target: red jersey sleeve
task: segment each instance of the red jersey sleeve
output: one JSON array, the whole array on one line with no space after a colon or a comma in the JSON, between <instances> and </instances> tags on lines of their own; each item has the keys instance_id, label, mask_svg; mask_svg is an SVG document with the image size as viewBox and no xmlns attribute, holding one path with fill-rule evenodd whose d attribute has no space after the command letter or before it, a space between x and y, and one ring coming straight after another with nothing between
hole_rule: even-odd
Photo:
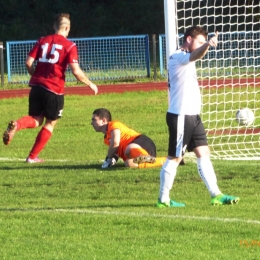
<instances>
[{"instance_id":1,"label":"red jersey sleeve","mask_svg":"<svg viewBox=\"0 0 260 260\"><path fill-rule=\"evenodd\" d=\"M39 58L39 50L41 49L40 40L40 38L35 44L31 50L28 54L28 55L36 60L40 59Z\"/></svg>"},{"instance_id":2,"label":"red jersey sleeve","mask_svg":"<svg viewBox=\"0 0 260 260\"><path fill-rule=\"evenodd\" d=\"M68 64L74 63L78 63L78 54L77 47L74 43L74 45L72 45L70 49L68 51L69 53L67 63L68 61Z\"/></svg>"}]
</instances>

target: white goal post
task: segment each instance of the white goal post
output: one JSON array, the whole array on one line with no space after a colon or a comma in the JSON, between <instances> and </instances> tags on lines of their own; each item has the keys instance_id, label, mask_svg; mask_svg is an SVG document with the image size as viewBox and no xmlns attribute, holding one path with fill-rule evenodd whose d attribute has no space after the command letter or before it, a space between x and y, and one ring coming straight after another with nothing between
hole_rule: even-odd
<instances>
[{"instance_id":1,"label":"white goal post","mask_svg":"<svg viewBox=\"0 0 260 260\"><path fill-rule=\"evenodd\" d=\"M201 88L202 98L202 112L201 116L205 126L212 157L218 159L241 160L260 160L260 5L258 0L190 0L164 0L165 22L166 60L182 42L182 38L184 33L188 27L198 25L204 27L208 32L210 37L215 34L215 30L219 32L219 43L217 48L210 48L206 56L200 61L196 62L198 80ZM254 112L255 120L253 124L249 126L242 126L237 124L236 117L236 112L241 108L249 107Z\"/></svg>"}]
</instances>

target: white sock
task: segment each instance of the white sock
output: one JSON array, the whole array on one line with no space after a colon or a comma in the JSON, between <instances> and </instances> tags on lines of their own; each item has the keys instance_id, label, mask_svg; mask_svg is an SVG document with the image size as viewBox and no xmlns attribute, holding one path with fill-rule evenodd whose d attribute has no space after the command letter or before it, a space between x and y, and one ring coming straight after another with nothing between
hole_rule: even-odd
<instances>
[{"instance_id":1,"label":"white sock","mask_svg":"<svg viewBox=\"0 0 260 260\"><path fill-rule=\"evenodd\" d=\"M160 176L160 193L159 198L161 202L169 202L170 200L170 191L172 188L178 165L174 160L171 160L167 159L163 165L161 169Z\"/></svg>"},{"instance_id":2,"label":"white sock","mask_svg":"<svg viewBox=\"0 0 260 260\"><path fill-rule=\"evenodd\" d=\"M197 158L197 165L199 174L201 178L205 184L212 198L213 197L214 197L220 194L221 194L221 192L217 184L217 180L216 175L213 168L212 163L209 156L204 156L200 158Z\"/></svg>"}]
</instances>

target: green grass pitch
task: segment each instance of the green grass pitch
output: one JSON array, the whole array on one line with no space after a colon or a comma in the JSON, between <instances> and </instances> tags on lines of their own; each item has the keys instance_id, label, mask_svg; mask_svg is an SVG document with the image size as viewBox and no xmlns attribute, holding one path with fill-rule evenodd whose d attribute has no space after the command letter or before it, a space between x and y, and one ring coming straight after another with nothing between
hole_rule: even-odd
<instances>
[{"instance_id":1,"label":"green grass pitch","mask_svg":"<svg viewBox=\"0 0 260 260\"><path fill-rule=\"evenodd\" d=\"M166 259L225 260L229 259L244 260L259 260L260 250L260 222L259 161L213 161L221 192L239 196L241 200L237 205L216 207L210 206L210 197L197 172L196 164L192 158L187 158L186 165L180 166L171 194L173 199L187 204L186 208L159 209L155 207L158 195L160 169L126 169L121 161L114 167L108 170L101 170L102 159L105 157L107 148L103 143L103 135L95 132L90 124L93 110L100 107L108 108L112 113L113 118L120 120L130 127L151 137L156 143L159 156L166 155L168 135L165 120L165 113L167 109L167 93L162 91L135 92L120 94L108 94L93 96L66 96L63 118L58 122L50 141L39 156L47 161L42 164L26 164L24 161L30 150L39 129L22 130L17 133L10 145L6 146L2 144L0 150L0 231L0 258L9 260L48 259L102 259L106 260L123 259L147 259L151 260ZM2 133L9 121L27 114L27 98L0 100L0 118Z\"/></svg>"}]
</instances>

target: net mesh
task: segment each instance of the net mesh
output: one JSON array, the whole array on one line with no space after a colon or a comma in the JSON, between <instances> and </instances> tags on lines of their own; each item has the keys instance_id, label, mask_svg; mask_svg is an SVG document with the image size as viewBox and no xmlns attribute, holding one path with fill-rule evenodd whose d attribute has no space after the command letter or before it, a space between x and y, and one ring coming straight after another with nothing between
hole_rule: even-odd
<instances>
[{"instance_id":1,"label":"net mesh","mask_svg":"<svg viewBox=\"0 0 260 260\"><path fill-rule=\"evenodd\" d=\"M202 112L201 116L205 126L212 155L213 158L238 159L260 159L260 131L259 127L260 123L260 41L259 20L260 16L259 1L221 1L205 0L203 1L176 1L176 17L177 31L179 39L179 46L182 42L183 34L188 27L197 25L202 26L209 32L209 38L213 36L217 30L219 33L219 43L217 48L210 48L206 56L201 60L196 62L197 72L203 100ZM249 107L254 112L255 120L253 124L247 127L238 125L236 118L236 112L241 108Z\"/></svg>"}]
</instances>

